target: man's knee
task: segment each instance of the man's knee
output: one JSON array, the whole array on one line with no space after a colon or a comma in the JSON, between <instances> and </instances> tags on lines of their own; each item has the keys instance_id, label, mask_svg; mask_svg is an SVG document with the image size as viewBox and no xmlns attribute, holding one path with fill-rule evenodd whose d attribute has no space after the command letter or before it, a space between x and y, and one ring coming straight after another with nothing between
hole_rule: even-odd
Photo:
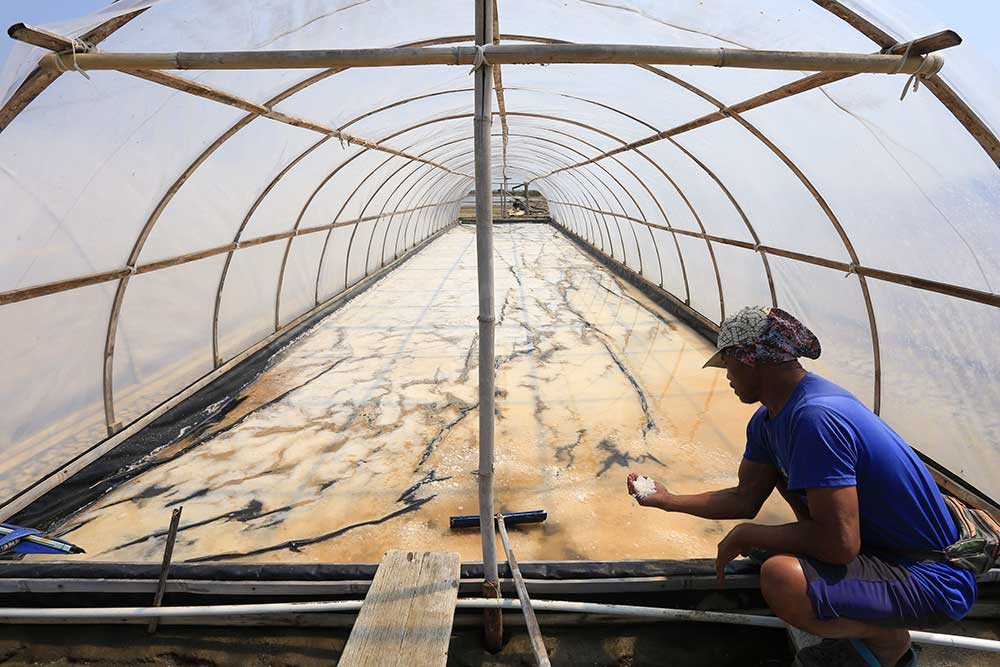
<instances>
[{"instance_id":1,"label":"man's knee","mask_svg":"<svg viewBox=\"0 0 1000 667\"><path fill-rule=\"evenodd\" d=\"M760 587L766 601L773 612L787 622L800 627L816 618L808 597L806 579L797 557L786 555L776 555L765 561L760 570Z\"/></svg>"}]
</instances>

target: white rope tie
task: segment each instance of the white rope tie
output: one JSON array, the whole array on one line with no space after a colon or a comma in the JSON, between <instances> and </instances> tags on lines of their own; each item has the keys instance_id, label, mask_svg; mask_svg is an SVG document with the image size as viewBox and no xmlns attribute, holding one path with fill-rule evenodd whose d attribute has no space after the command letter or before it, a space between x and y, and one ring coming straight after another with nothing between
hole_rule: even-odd
<instances>
[{"instance_id":1,"label":"white rope tie","mask_svg":"<svg viewBox=\"0 0 1000 667\"><path fill-rule=\"evenodd\" d=\"M858 268L858 264L852 262L849 264L847 272L844 277L847 278L852 275L856 275Z\"/></svg>"},{"instance_id":2,"label":"white rope tie","mask_svg":"<svg viewBox=\"0 0 1000 667\"><path fill-rule=\"evenodd\" d=\"M486 58L483 45L475 45L476 53L472 67L469 72L470 75L483 66L490 66L491 64Z\"/></svg>"},{"instance_id":3,"label":"white rope tie","mask_svg":"<svg viewBox=\"0 0 1000 667\"><path fill-rule=\"evenodd\" d=\"M90 47L85 43L75 39L71 39L70 52L72 56L72 66L67 67L63 62L61 57L65 52L56 53L55 63L56 69L63 73L70 71L75 71L79 73L85 78L89 80L91 79L90 75L85 71L79 68L77 60L77 52L86 53L90 51Z\"/></svg>"},{"instance_id":4,"label":"white rope tie","mask_svg":"<svg viewBox=\"0 0 1000 667\"><path fill-rule=\"evenodd\" d=\"M904 100L911 88L914 93L918 90L920 81L929 77L937 73L943 65L943 61L938 56L924 56L918 69L908 78L904 84L900 98L900 101ZM893 74L897 74L901 72L904 67L913 45L913 41L906 43L906 48L898 65Z\"/></svg>"},{"instance_id":5,"label":"white rope tie","mask_svg":"<svg viewBox=\"0 0 1000 667\"><path fill-rule=\"evenodd\" d=\"M906 43L906 48L898 65L896 69L892 74L899 74L902 70L911 51L913 45L913 41L911 41Z\"/></svg>"}]
</instances>

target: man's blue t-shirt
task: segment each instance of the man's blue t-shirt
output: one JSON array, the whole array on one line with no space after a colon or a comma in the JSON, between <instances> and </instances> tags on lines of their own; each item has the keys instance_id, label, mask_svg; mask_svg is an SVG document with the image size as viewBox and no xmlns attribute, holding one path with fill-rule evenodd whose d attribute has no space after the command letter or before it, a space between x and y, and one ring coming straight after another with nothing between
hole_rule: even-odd
<instances>
[{"instance_id":1,"label":"man's blue t-shirt","mask_svg":"<svg viewBox=\"0 0 1000 667\"><path fill-rule=\"evenodd\" d=\"M786 404L772 420L766 407L759 408L747 426L747 445L744 459L777 466L787 481L788 489L803 496L808 488L856 486L858 500L862 551L890 556L897 552L943 549L957 540L957 529L928 470L905 441L849 392L812 372L800 382ZM975 600L976 590L974 573L937 562L911 562L897 558L937 601L940 610L953 618L960 618Z\"/></svg>"}]
</instances>

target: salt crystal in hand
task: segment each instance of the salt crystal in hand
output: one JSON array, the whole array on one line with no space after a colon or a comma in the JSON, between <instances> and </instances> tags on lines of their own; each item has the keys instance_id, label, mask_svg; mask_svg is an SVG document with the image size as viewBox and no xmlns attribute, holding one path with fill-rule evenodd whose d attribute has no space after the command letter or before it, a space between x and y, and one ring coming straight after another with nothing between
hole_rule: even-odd
<instances>
[{"instance_id":1,"label":"salt crystal in hand","mask_svg":"<svg viewBox=\"0 0 1000 667\"><path fill-rule=\"evenodd\" d=\"M656 492L656 483L651 479L645 476L638 476L633 483L637 498L644 498Z\"/></svg>"}]
</instances>

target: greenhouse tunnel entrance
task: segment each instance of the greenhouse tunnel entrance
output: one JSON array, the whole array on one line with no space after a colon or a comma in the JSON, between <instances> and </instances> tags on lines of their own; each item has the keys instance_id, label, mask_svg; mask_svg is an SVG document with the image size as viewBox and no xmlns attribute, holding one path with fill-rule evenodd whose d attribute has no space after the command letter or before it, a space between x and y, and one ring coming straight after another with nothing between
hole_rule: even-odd
<instances>
[{"instance_id":1,"label":"greenhouse tunnel entrance","mask_svg":"<svg viewBox=\"0 0 1000 667\"><path fill-rule=\"evenodd\" d=\"M480 560L479 531L449 531L448 516L476 512L477 356L475 235L471 225L457 224L272 357L256 381L241 388L199 429L181 428L168 446L158 448L90 506L59 521L57 534L85 547L91 560L154 561L161 555L170 509L182 504L185 513L174 554L175 561L377 562L387 548L445 549L459 552L465 561ZM548 521L518 531L518 553L526 560L608 560L710 556L729 523L665 515L650 520L625 491L624 478L631 469L660 477L666 470L679 492L730 481L743 449L743 428L752 408L738 403L720 371L700 369L713 346L701 335L577 247L569 235L540 217L537 221L495 225L497 375L496 496L499 510L546 509ZM783 521L788 510L777 503L765 507L764 520Z\"/></svg>"}]
</instances>

